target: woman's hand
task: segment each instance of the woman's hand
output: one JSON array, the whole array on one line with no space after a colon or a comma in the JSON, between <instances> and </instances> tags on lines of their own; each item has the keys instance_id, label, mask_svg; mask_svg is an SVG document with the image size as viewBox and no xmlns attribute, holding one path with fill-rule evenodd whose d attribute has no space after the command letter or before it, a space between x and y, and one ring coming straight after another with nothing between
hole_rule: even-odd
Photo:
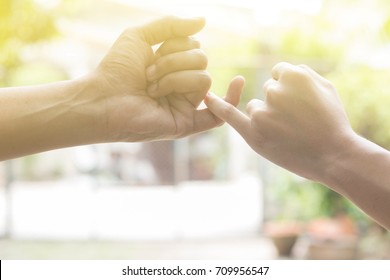
<instances>
[{"instance_id":1,"label":"woman's hand","mask_svg":"<svg viewBox=\"0 0 390 280\"><path fill-rule=\"evenodd\" d=\"M351 128L343 107L335 89L331 83L306 66L296 66L286 63L279 63L272 69L272 78L264 84L265 101L255 99L250 101L247 106L247 115L243 114L234 107L212 95L206 98L206 104L213 113L233 126L256 152L275 163L304 177L320 181L324 180L328 170L338 158L348 151L349 146L357 136Z\"/></svg>"}]
</instances>

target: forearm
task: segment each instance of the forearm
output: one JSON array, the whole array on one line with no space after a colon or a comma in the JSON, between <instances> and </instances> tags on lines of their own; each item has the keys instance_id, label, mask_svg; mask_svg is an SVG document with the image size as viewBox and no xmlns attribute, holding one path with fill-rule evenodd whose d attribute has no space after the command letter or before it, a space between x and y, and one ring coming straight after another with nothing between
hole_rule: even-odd
<instances>
[{"instance_id":1,"label":"forearm","mask_svg":"<svg viewBox=\"0 0 390 280\"><path fill-rule=\"evenodd\" d=\"M390 230L390 152L371 142L357 135L347 148L341 153L339 158L332 163L328 173L326 178L322 182L352 201L364 211L382 225Z\"/></svg>"},{"instance_id":2,"label":"forearm","mask_svg":"<svg viewBox=\"0 0 390 280\"><path fill-rule=\"evenodd\" d=\"M0 88L0 101L2 109L0 113L0 160L4 160L39 152L66 147L94 143L102 141L100 129L101 122L96 107L99 97L93 89L94 85L86 77L74 80L54 83L46 85L26 87L8 88Z\"/></svg>"}]
</instances>

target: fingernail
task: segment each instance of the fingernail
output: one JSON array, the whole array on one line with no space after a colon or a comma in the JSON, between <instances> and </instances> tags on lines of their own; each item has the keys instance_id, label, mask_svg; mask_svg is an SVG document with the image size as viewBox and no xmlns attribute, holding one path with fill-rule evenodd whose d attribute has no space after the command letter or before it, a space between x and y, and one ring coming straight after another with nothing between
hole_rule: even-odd
<instances>
[{"instance_id":1,"label":"fingernail","mask_svg":"<svg viewBox=\"0 0 390 280\"><path fill-rule=\"evenodd\" d=\"M155 77L156 71L156 66L154 65L149 66L146 70L146 74L147 78L149 81L153 81Z\"/></svg>"}]
</instances>

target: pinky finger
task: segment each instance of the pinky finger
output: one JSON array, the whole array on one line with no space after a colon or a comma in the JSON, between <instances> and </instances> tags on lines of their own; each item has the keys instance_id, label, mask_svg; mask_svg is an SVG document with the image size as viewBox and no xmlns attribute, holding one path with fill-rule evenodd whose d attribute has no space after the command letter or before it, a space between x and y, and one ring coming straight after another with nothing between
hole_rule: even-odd
<instances>
[{"instance_id":1,"label":"pinky finger","mask_svg":"<svg viewBox=\"0 0 390 280\"><path fill-rule=\"evenodd\" d=\"M243 90L245 84L245 80L244 77L240 76L235 76L230 83L226 96L224 98L225 101L235 106L237 106L239 103Z\"/></svg>"}]
</instances>

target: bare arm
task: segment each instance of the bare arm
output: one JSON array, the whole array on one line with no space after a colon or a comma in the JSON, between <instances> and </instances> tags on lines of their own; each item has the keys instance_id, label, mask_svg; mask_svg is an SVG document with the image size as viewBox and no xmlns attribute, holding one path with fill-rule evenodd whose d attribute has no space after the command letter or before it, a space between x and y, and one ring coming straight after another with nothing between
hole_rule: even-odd
<instances>
[{"instance_id":1,"label":"bare arm","mask_svg":"<svg viewBox=\"0 0 390 280\"><path fill-rule=\"evenodd\" d=\"M345 147L345 150L335 160L333 164L329 163L328 172L326 176L322 176L322 182L352 201L380 224L390 230L390 152L360 136L355 135L351 140L351 144Z\"/></svg>"},{"instance_id":2,"label":"bare arm","mask_svg":"<svg viewBox=\"0 0 390 280\"><path fill-rule=\"evenodd\" d=\"M99 110L95 105L94 94L96 90L88 77L76 80L60 82L46 85L38 86L11 88L4 88L0 90L0 102L2 110L0 112L0 160L12 158L42 151L71 146L102 142L105 138L102 134L102 123Z\"/></svg>"},{"instance_id":3,"label":"bare arm","mask_svg":"<svg viewBox=\"0 0 390 280\"><path fill-rule=\"evenodd\" d=\"M279 63L272 69L272 78L264 85L265 101L254 99L247 106L247 115L243 114L234 107L211 94L206 97L206 104L213 113L233 126L256 152L275 163L299 175L324 184L352 201L380 224L390 230L390 153L377 145L357 135L351 127L337 93L332 84L306 66L295 66L285 63Z\"/></svg>"},{"instance_id":4,"label":"bare arm","mask_svg":"<svg viewBox=\"0 0 390 280\"><path fill-rule=\"evenodd\" d=\"M203 28L204 19L182 19L174 17L167 17L142 26L125 30L105 56L96 70L79 79L38 86L0 89L0 161L34 153L58 148L95 143L148 141L166 139L172 139L203 131L222 124L208 109L197 109L211 86L211 78L205 70L207 65L207 57L199 48L199 43L189 37ZM243 84L242 78L233 79L227 94L227 101L237 105ZM155 53L152 49L152 45L164 42Z\"/></svg>"}]
</instances>

